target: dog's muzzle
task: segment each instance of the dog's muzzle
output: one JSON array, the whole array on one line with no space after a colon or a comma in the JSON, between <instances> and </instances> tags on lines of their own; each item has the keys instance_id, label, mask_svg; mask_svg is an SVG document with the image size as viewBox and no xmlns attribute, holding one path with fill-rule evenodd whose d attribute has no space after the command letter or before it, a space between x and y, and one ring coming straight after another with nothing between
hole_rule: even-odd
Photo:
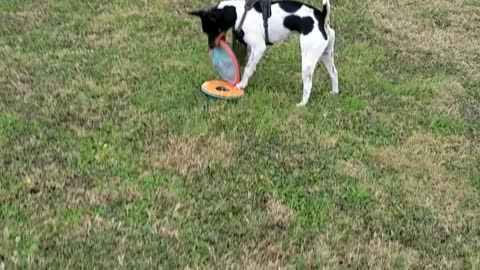
<instances>
[{"instance_id":1,"label":"dog's muzzle","mask_svg":"<svg viewBox=\"0 0 480 270\"><path fill-rule=\"evenodd\" d=\"M213 43L211 40L209 45L211 49L215 48L219 46L220 46L220 41L225 41L226 39L226 34L223 32L221 32L213 41Z\"/></svg>"}]
</instances>

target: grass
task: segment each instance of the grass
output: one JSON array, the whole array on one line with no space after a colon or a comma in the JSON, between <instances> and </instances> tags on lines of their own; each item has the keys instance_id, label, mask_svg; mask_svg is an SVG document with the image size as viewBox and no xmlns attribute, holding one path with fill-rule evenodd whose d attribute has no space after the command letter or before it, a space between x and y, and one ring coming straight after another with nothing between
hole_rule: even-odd
<instances>
[{"instance_id":1,"label":"grass","mask_svg":"<svg viewBox=\"0 0 480 270\"><path fill-rule=\"evenodd\" d=\"M188 16L185 11L209 6L215 1L87 0L0 0L0 269L34 268L176 268L263 269L267 268L388 269L478 269L480 265L480 132L480 64L478 51L480 8L477 1L343 1L333 1L332 22L337 32L336 64L340 75L341 96L331 98L329 78L321 65L314 76L314 90L307 108L294 107L301 97L301 60L296 38L268 50L242 99L228 102L206 98L198 89L203 81L218 77L208 63L206 41L197 20Z\"/></svg>"}]
</instances>

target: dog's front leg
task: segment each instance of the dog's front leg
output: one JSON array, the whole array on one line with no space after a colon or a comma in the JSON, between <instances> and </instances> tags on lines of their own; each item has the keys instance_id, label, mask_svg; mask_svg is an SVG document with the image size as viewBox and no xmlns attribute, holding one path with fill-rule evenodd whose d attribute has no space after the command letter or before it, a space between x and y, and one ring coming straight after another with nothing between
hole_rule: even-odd
<instances>
[{"instance_id":1,"label":"dog's front leg","mask_svg":"<svg viewBox=\"0 0 480 270\"><path fill-rule=\"evenodd\" d=\"M262 44L258 44L255 46L249 46L249 55L247 63L243 73L241 81L236 85L237 88L244 89L247 87L249 80L255 71L258 63L262 57L266 49L266 45L261 43Z\"/></svg>"}]
</instances>

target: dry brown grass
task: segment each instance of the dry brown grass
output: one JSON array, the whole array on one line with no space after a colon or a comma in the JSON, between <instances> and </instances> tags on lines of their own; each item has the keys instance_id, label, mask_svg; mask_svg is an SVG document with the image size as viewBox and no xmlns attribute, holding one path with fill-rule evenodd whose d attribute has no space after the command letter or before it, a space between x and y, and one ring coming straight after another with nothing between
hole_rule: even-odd
<instances>
[{"instance_id":1,"label":"dry brown grass","mask_svg":"<svg viewBox=\"0 0 480 270\"><path fill-rule=\"evenodd\" d=\"M107 201L107 198L102 194L97 191L93 190L77 189L69 189L65 195L65 200L68 204L73 205L80 205L101 206L105 205Z\"/></svg>"},{"instance_id":2,"label":"dry brown grass","mask_svg":"<svg viewBox=\"0 0 480 270\"><path fill-rule=\"evenodd\" d=\"M275 225L279 226L284 227L288 226L290 223L295 217L294 211L290 208L282 203L278 198L274 197L269 199L267 203L267 210Z\"/></svg>"},{"instance_id":3,"label":"dry brown grass","mask_svg":"<svg viewBox=\"0 0 480 270\"><path fill-rule=\"evenodd\" d=\"M136 17L145 16L148 14L148 10L142 10L138 7L130 6L131 7L125 8L118 7L113 9L105 9L105 11L94 18L96 19L92 21L94 29L103 29L104 27L112 25L115 21L131 17Z\"/></svg>"},{"instance_id":4,"label":"dry brown grass","mask_svg":"<svg viewBox=\"0 0 480 270\"><path fill-rule=\"evenodd\" d=\"M238 268L239 269L251 270L274 269L290 269L284 267L287 260L293 255L293 251L289 248L284 246L279 242L271 242L270 240L266 240L254 245L246 245L243 249L243 254L241 258L241 263Z\"/></svg>"},{"instance_id":5,"label":"dry brown grass","mask_svg":"<svg viewBox=\"0 0 480 270\"><path fill-rule=\"evenodd\" d=\"M47 20L52 17L52 13L48 10L51 8L54 1L50 0L44 0L40 1L33 1L30 3L26 3L24 4L30 8L22 10L17 10L13 12L5 11L0 9L0 36L6 33L26 33L37 27ZM22 6L23 2L28 2L26 1L10 1L16 4L16 6ZM8 7L8 1L7 4Z\"/></svg>"},{"instance_id":6,"label":"dry brown grass","mask_svg":"<svg viewBox=\"0 0 480 270\"><path fill-rule=\"evenodd\" d=\"M359 161L355 161L357 160L349 161L341 160L337 162L336 167L337 172L340 174L348 176L358 180L363 179L367 176L367 168Z\"/></svg>"},{"instance_id":7,"label":"dry brown grass","mask_svg":"<svg viewBox=\"0 0 480 270\"><path fill-rule=\"evenodd\" d=\"M6 13L1 10L0 11L0 25L2 25L2 27L0 30L0 34L3 34L15 32L19 32L23 31L26 25L26 23L25 19L20 16L13 14Z\"/></svg>"},{"instance_id":8,"label":"dry brown grass","mask_svg":"<svg viewBox=\"0 0 480 270\"><path fill-rule=\"evenodd\" d=\"M384 148L373 150L374 159L382 166L395 169L400 171L405 170L424 172L433 180L438 181L448 180L452 178L451 172L446 169L443 165L449 160L454 159L464 160L469 152L469 142L466 138L460 137L448 137L444 138L436 137L430 134L415 133L408 138L400 148Z\"/></svg>"},{"instance_id":9,"label":"dry brown grass","mask_svg":"<svg viewBox=\"0 0 480 270\"><path fill-rule=\"evenodd\" d=\"M461 203L468 198L475 198L475 193L469 185L467 172L461 168L457 169L446 168L446 164L453 161L460 166L469 166L462 163L467 161L470 154L470 143L466 138L456 137L436 137L430 134L415 133L405 141L401 147L397 148L390 147L372 150L373 158L380 166L396 170L399 175L399 181L403 181L402 187L409 196L407 200L414 206L426 207L436 214L446 232L458 230L467 223L455 218L458 209L461 209ZM475 213L464 210L463 215L471 215Z\"/></svg>"},{"instance_id":10,"label":"dry brown grass","mask_svg":"<svg viewBox=\"0 0 480 270\"><path fill-rule=\"evenodd\" d=\"M88 35L87 40L88 41L86 41L88 45L94 48L111 46L122 43L130 34L126 29L120 29L112 33L108 33L94 32Z\"/></svg>"},{"instance_id":11,"label":"dry brown grass","mask_svg":"<svg viewBox=\"0 0 480 270\"><path fill-rule=\"evenodd\" d=\"M294 111L286 120L281 122L281 129L285 132L289 133L293 132L296 134L301 134L307 132L307 129L311 127L309 123L305 119L304 112L300 111ZM314 147L319 146L325 148L333 148L337 146L339 140L338 136L334 136L323 134L319 132L315 132L314 136L308 139ZM328 112L325 112L321 117L325 118L328 117Z\"/></svg>"},{"instance_id":12,"label":"dry brown grass","mask_svg":"<svg viewBox=\"0 0 480 270\"><path fill-rule=\"evenodd\" d=\"M125 40L131 33L127 27L119 28L115 26L119 21L135 17L147 17L149 14L148 9L141 10L139 7L130 7L128 8L123 8L107 9L93 19L90 24L89 33L86 40L87 44L93 48L114 46L116 45L123 44Z\"/></svg>"},{"instance_id":13,"label":"dry brown grass","mask_svg":"<svg viewBox=\"0 0 480 270\"><path fill-rule=\"evenodd\" d=\"M112 182L107 181L108 185L101 190L92 189L76 188L69 188L64 194L64 199L67 204L72 205L76 205L80 206L84 205L93 206L103 206L113 202L130 202L138 200L142 198L142 196L140 192L131 187L125 187L117 186Z\"/></svg>"},{"instance_id":14,"label":"dry brown grass","mask_svg":"<svg viewBox=\"0 0 480 270\"><path fill-rule=\"evenodd\" d=\"M375 203L376 201L375 208L377 209L381 209L385 210L386 206L383 202L390 201L390 196L385 190L383 186L376 182L372 182L371 179L372 176L367 172L369 172L369 168L359 160L341 160L337 162L335 167L336 171L339 175L346 176L353 178L356 182L358 184L367 189L369 193L373 196Z\"/></svg>"},{"instance_id":15,"label":"dry brown grass","mask_svg":"<svg viewBox=\"0 0 480 270\"><path fill-rule=\"evenodd\" d=\"M479 9L472 6L467 6L464 0L444 1L440 0L418 1L409 0L405 1L368 1L371 13L375 19L375 26L377 30L387 34L390 39L408 47L412 46L416 48L437 52L441 54L450 51L458 52L465 51L474 51L480 49L480 44L477 42L480 37L480 29L477 27L480 22L480 18ZM446 13L445 17L440 19L445 24L439 25L432 24L421 19L421 12L442 12Z\"/></svg>"},{"instance_id":16,"label":"dry brown grass","mask_svg":"<svg viewBox=\"0 0 480 270\"><path fill-rule=\"evenodd\" d=\"M240 248L241 254L239 255L229 252L220 257L213 256L213 260L211 268L218 269L218 268L225 269L259 270L270 269L268 270L281 269L294 269L293 267L289 268L285 267L287 261L293 254L292 249L284 246L279 242L268 240L264 240L258 243L245 244Z\"/></svg>"},{"instance_id":17,"label":"dry brown grass","mask_svg":"<svg viewBox=\"0 0 480 270\"><path fill-rule=\"evenodd\" d=\"M313 139L316 144L321 146L325 148L334 148L338 145L339 139L339 137L337 136L332 136L326 135L320 134L322 135L315 136L315 138Z\"/></svg>"},{"instance_id":18,"label":"dry brown grass","mask_svg":"<svg viewBox=\"0 0 480 270\"><path fill-rule=\"evenodd\" d=\"M436 89L436 92L433 98L432 107L436 110L442 113L446 113L455 115L459 115L460 110L459 105L459 99L464 95L465 91L461 83L457 81L451 81L443 86Z\"/></svg>"},{"instance_id":19,"label":"dry brown grass","mask_svg":"<svg viewBox=\"0 0 480 270\"><path fill-rule=\"evenodd\" d=\"M367 2L368 10L374 20L375 29L407 54L415 54L413 50L420 50L432 52L438 57L445 57L452 54L456 60L456 64L466 73L473 76L480 70L480 63L468 56L472 53L480 51L480 27L480 10L478 6L469 5L463 0L444 1L440 0L418 1L413 0L403 1L379 1L369 0ZM439 18L431 21L427 19L422 19L422 14L427 14L423 16L434 16L438 14Z\"/></svg>"},{"instance_id":20,"label":"dry brown grass","mask_svg":"<svg viewBox=\"0 0 480 270\"><path fill-rule=\"evenodd\" d=\"M307 126L308 126L301 111L293 111L283 123L282 121L282 129L285 131L297 130L301 130Z\"/></svg>"},{"instance_id":21,"label":"dry brown grass","mask_svg":"<svg viewBox=\"0 0 480 270\"><path fill-rule=\"evenodd\" d=\"M362 265L369 269L397 269L400 264L402 269L413 269L426 267L428 264L422 260L421 254L417 251L411 248L407 248L396 242L382 240L377 237L367 241L354 240L350 241L344 240L348 242L344 249L338 250L331 246L330 242L324 235L315 240L313 247L305 256L305 260L308 266L313 267L316 261L321 261L323 266L327 269L350 268L356 268Z\"/></svg>"},{"instance_id":22,"label":"dry brown grass","mask_svg":"<svg viewBox=\"0 0 480 270\"><path fill-rule=\"evenodd\" d=\"M125 225L122 221L117 220L113 219L108 220L104 219L100 216L95 214L85 214L79 222L79 223L71 227L71 233L65 236L65 239L62 239L66 242L75 241L83 241L88 238L89 235L101 232L112 231L120 231L124 229Z\"/></svg>"},{"instance_id":23,"label":"dry brown grass","mask_svg":"<svg viewBox=\"0 0 480 270\"><path fill-rule=\"evenodd\" d=\"M178 241L180 237L180 235L179 231L175 228L170 227L160 224L160 222L156 222L152 227L151 229L151 233L155 235L157 235L164 238L169 238L174 239Z\"/></svg>"},{"instance_id":24,"label":"dry brown grass","mask_svg":"<svg viewBox=\"0 0 480 270\"><path fill-rule=\"evenodd\" d=\"M150 153L153 157L153 166L157 169L162 169L173 170L185 177L193 177L201 173L210 167L215 165L223 167L229 166L233 160L232 155L236 143L225 139L208 137L170 137L165 140L163 153Z\"/></svg>"},{"instance_id":25,"label":"dry brown grass","mask_svg":"<svg viewBox=\"0 0 480 270\"><path fill-rule=\"evenodd\" d=\"M13 93L5 97L11 99L16 102L23 102L27 103L33 95L33 91L31 81L31 75L27 72L23 70L18 70L17 72L8 74L3 74L10 77L10 83L6 85L7 91Z\"/></svg>"}]
</instances>

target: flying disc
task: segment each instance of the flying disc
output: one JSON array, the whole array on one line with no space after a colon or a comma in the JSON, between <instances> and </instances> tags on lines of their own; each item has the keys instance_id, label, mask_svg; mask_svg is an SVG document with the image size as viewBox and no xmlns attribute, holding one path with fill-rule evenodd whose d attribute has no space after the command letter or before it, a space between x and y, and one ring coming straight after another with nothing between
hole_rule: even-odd
<instances>
[{"instance_id":1,"label":"flying disc","mask_svg":"<svg viewBox=\"0 0 480 270\"><path fill-rule=\"evenodd\" d=\"M224 81L218 80L210 80L212 81L207 81L202 84L201 89L203 93L211 97L223 99L233 99L238 98L244 95L244 90L236 88L234 85Z\"/></svg>"},{"instance_id":2,"label":"flying disc","mask_svg":"<svg viewBox=\"0 0 480 270\"><path fill-rule=\"evenodd\" d=\"M209 50L209 55L212 63L217 72L219 73L222 79L234 85L241 81L241 77L240 70L237 59L234 53L231 48L227 44L227 43L222 40L220 42L220 46Z\"/></svg>"}]
</instances>

